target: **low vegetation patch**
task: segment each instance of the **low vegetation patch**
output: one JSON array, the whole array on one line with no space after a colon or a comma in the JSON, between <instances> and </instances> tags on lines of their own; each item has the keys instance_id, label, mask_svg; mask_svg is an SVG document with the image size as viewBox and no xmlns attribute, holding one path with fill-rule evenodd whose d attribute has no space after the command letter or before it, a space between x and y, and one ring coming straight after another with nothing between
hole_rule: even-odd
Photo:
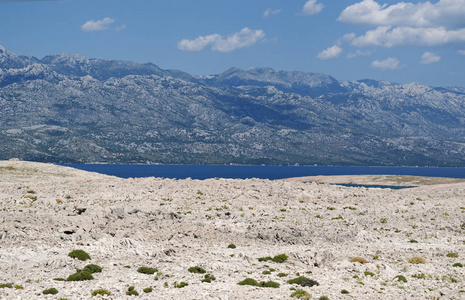
<instances>
[{"instance_id":1,"label":"low vegetation patch","mask_svg":"<svg viewBox=\"0 0 465 300\"><path fill-rule=\"evenodd\" d=\"M294 298L306 300L311 299L312 295L306 291L304 290L295 290L291 295L292 298Z\"/></svg>"},{"instance_id":2,"label":"low vegetation patch","mask_svg":"<svg viewBox=\"0 0 465 300\"><path fill-rule=\"evenodd\" d=\"M236 245L232 244L229 244L227 248L234 249L236 248Z\"/></svg>"},{"instance_id":3,"label":"low vegetation patch","mask_svg":"<svg viewBox=\"0 0 465 300\"><path fill-rule=\"evenodd\" d=\"M365 276L369 276L373 277L376 275L374 273L369 271L365 271L364 274Z\"/></svg>"},{"instance_id":4,"label":"low vegetation patch","mask_svg":"<svg viewBox=\"0 0 465 300\"><path fill-rule=\"evenodd\" d=\"M0 284L0 288L13 288L12 284L4 283L6 284Z\"/></svg>"},{"instance_id":5,"label":"low vegetation patch","mask_svg":"<svg viewBox=\"0 0 465 300\"><path fill-rule=\"evenodd\" d=\"M53 295L58 294L58 290L55 288L51 288L44 290L42 293L42 294L47 295Z\"/></svg>"},{"instance_id":6,"label":"low vegetation patch","mask_svg":"<svg viewBox=\"0 0 465 300\"><path fill-rule=\"evenodd\" d=\"M68 276L67 281L81 281L90 280L94 279L91 272L79 270L75 273Z\"/></svg>"},{"instance_id":7,"label":"low vegetation patch","mask_svg":"<svg viewBox=\"0 0 465 300\"><path fill-rule=\"evenodd\" d=\"M402 282L407 283L407 278L406 280L405 276L401 275L398 275L394 277L394 281L395 280Z\"/></svg>"},{"instance_id":8,"label":"low vegetation patch","mask_svg":"<svg viewBox=\"0 0 465 300\"><path fill-rule=\"evenodd\" d=\"M210 274L205 274L204 279L200 280L202 281L200 282L211 283L212 280L216 280L215 276L214 276Z\"/></svg>"},{"instance_id":9,"label":"low vegetation patch","mask_svg":"<svg viewBox=\"0 0 465 300\"><path fill-rule=\"evenodd\" d=\"M68 256L74 259L78 259L82 261L90 260L91 259L90 255L83 250L81 250L77 249L79 250L74 250L68 254Z\"/></svg>"},{"instance_id":10,"label":"low vegetation patch","mask_svg":"<svg viewBox=\"0 0 465 300\"><path fill-rule=\"evenodd\" d=\"M151 275L159 271L157 270L159 269L147 267L139 267L137 270L137 272L144 274L148 274Z\"/></svg>"},{"instance_id":11,"label":"low vegetation patch","mask_svg":"<svg viewBox=\"0 0 465 300\"><path fill-rule=\"evenodd\" d=\"M300 276L298 277L287 281L288 284L296 284L300 285L304 287L306 286L310 287L319 285L320 284L316 281L308 278L304 276Z\"/></svg>"},{"instance_id":12,"label":"low vegetation patch","mask_svg":"<svg viewBox=\"0 0 465 300\"><path fill-rule=\"evenodd\" d=\"M200 267L197 266L191 267L187 270L192 273L205 274L206 272L206 270Z\"/></svg>"},{"instance_id":13,"label":"low vegetation patch","mask_svg":"<svg viewBox=\"0 0 465 300\"><path fill-rule=\"evenodd\" d=\"M456 253L448 253L446 256L446 257L451 258L457 258L460 256Z\"/></svg>"},{"instance_id":14,"label":"low vegetation patch","mask_svg":"<svg viewBox=\"0 0 465 300\"><path fill-rule=\"evenodd\" d=\"M344 289L342 289L341 292L341 294L350 294L350 292L348 290Z\"/></svg>"},{"instance_id":15,"label":"low vegetation patch","mask_svg":"<svg viewBox=\"0 0 465 300\"><path fill-rule=\"evenodd\" d=\"M107 290L103 289L97 289L93 291L92 291L91 295L93 296L102 295L111 295L111 292Z\"/></svg>"},{"instance_id":16,"label":"low vegetation patch","mask_svg":"<svg viewBox=\"0 0 465 300\"><path fill-rule=\"evenodd\" d=\"M259 282L254 279L250 278L247 278L242 281L239 282L238 285L247 285L259 287L280 288L280 284L276 282L271 281L263 282L265 281Z\"/></svg>"},{"instance_id":17,"label":"low vegetation patch","mask_svg":"<svg viewBox=\"0 0 465 300\"><path fill-rule=\"evenodd\" d=\"M189 285L188 284L187 282L181 282L179 283L175 282L174 285L175 288L183 288Z\"/></svg>"},{"instance_id":18,"label":"low vegetation patch","mask_svg":"<svg viewBox=\"0 0 465 300\"><path fill-rule=\"evenodd\" d=\"M463 264L459 263L455 263L451 266L456 267L463 267Z\"/></svg>"},{"instance_id":19,"label":"low vegetation patch","mask_svg":"<svg viewBox=\"0 0 465 300\"><path fill-rule=\"evenodd\" d=\"M154 290L150 287L146 287L148 288L144 288L143 291L145 293L150 293Z\"/></svg>"},{"instance_id":20,"label":"low vegetation patch","mask_svg":"<svg viewBox=\"0 0 465 300\"><path fill-rule=\"evenodd\" d=\"M298 284L300 285L303 281L308 280L308 278L303 276L299 276L299 277L292 279L288 280L287 283L290 284Z\"/></svg>"},{"instance_id":21,"label":"low vegetation patch","mask_svg":"<svg viewBox=\"0 0 465 300\"><path fill-rule=\"evenodd\" d=\"M285 273L278 273L277 276L280 277L286 277L289 275Z\"/></svg>"},{"instance_id":22,"label":"low vegetation patch","mask_svg":"<svg viewBox=\"0 0 465 300\"><path fill-rule=\"evenodd\" d=\"M265 257L258 258L258 261L262 262L271 261L278 263L282 263L286 261L288 258L289 257L285 254L280 254L273 257L273 258L269 256Z\"/></svg>"},{"instance_id":23,"label":"low vegetation patch","mask_svg":"<svg viewBox=\"0 0 465 300\"><path fill-rule=\"evenodd\" d=\"M127 293L126 291L126 295L140 296L138 295L140 294L136 291L134 286L130 286L132 287L129 287Z\"/></svg>"},{"instance_id":24,"label":"low vegetation patch","mask_svg":"<svg viewBox=\"0 0 465 300\"><path fill-rule=\"evenodd\" d=\"M89 264L84 267L82 271L86 271L92 273L92 274L94 273L98 273L102 272L102 268L100 266L93 264Z\"/></svg>"}]
</instances>

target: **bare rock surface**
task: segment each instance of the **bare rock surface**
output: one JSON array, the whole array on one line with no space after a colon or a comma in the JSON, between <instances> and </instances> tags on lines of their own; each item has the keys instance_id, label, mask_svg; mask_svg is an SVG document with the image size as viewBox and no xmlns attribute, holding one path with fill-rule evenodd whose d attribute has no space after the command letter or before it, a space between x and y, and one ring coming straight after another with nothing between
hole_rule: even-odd
<instances>
[{"instance_id":1,"label":"bare rock surface","mask_svg":"<svg viewBox=\"0 0 465 300\"><path fill-rule=\"evenodd\" d=\"M316 299L324 295L331 299L465 299L465 269L458 264L465 265L465 183L437 184L402 190L342 187L295 180L291 181L213 179L200 181L153 178L124 179L47 164L4 160L0 165L0 284L10 283L12 287L0 288L0 299L133 299L125 294L132 285L143 299L291 299L292 288L305 290ZM93 274L94 280L72 282L54 280L67 277L88 264L96 264L103 268L102 272ZM237 285L247 277L262 282L273 281L280 284L279 288ZM206 275L191 273L187 270L194 266L201 267L216 278L209 283L201 281ZM67 256L74 249L82 249L91 256L91 260L81 261ZM282 263L257 260L263 257L273 256L285 254L289 257ZM306 286L286 283L300 275L317 282L306 281ZM153 275L138 273L137 269L143 266L159 269ZM91 297L91 292L97 289L107 289L112 295ZM42 295L43 290L55 287L58 295ZM422 257L426 264L408 263L412 257ZM367 263L352 262L356 256L363 258ZM152 293L144 293L143 288L153 288ZM189 283L184 287L174 287L182 282Z\"/></svg>"}]
</instances>

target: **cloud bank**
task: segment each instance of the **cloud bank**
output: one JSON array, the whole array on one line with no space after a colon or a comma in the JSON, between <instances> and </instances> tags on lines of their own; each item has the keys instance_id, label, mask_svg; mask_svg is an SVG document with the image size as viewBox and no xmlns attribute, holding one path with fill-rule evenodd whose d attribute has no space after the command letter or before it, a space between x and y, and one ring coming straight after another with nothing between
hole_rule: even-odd
<instances>
[{"instance_id":1,"label":"cloud bank","mask_svg":"<svg viewBox=\"0 0 465 300\"><path fill-rule=\"evenodd\" d=\"M465 42L465 1L461 0L441 0L434 4L430 3L429 1L416 3L402 2L392 5L382 5L373 0L364 0L360 2L349 6L339 15L338 21L350 24L365 26L376 26L376 28L368 31L364 34L359 36L352 34L346 35L352 45L357 47L372 46L392 47L405 45L416 46L440 46L453 43L461 43Z\"/></svg>"},{"instance_id":2,"label":"cloud bank","mask_svg":"<svg viewBox=\"0 0 465 300\"><path fill-rule=\"evenodd\" d=\"M211 45L211 49L215 51L223 52L224 53L231 52L238 49L251 46L261 40L265 37L265 33L261 30L253 30L246 27L239 32L224 37L216 33L205 36L200 36L197 38L192 40L186 39L181 40L178 44L178 49L186 51L200 51Z\"/></svg>"}]
</instances>

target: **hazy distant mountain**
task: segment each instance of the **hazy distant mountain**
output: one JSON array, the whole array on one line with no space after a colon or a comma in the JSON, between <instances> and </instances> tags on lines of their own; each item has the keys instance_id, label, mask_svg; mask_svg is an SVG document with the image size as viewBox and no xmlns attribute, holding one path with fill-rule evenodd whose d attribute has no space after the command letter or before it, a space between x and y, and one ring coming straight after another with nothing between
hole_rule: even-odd
<instances>
[{"instance_id":1,"label":"hazy distant mountain","mask_svg":"<svg viewBox=\"0 0 465 300\"><path fill-rule=\"evenodd\" d=\"M343 82L323 74L279 71L268 68L256 68L248 70L233 68L219 75L199 77L175 70L161 70L157 65L99 59L88 59L79 55L54 55L39 59L29 56L17 56L0 46L0 160L15 157L30 160L62 162L165 163L214 163L356 165L416 165L465 166L465 89L456 87L434 88L415 84L401 85L384 81L366 80Z\"/></svg>"}]
</instances>

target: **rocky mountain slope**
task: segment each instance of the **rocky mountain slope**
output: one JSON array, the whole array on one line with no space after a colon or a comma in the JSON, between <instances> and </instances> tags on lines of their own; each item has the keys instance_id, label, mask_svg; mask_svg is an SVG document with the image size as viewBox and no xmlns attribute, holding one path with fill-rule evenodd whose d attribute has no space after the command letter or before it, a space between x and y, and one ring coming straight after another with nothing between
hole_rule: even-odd
<instances>
[{"instance_id":1,"label":"rocky mountain slope","mask_svg":"<svg viewBox=\"0 0 465 300\"><path fill-rule=\"evenodd\" d=\"M100 162L123 163L198 163L361 165L412 165L465 166L465 88L433 88L414 83L403 85L382 81L366 80L343 82L324 74L278 71L268 68L244 70L233 68L219 75L199 77L176 70L163 70L155 65L100 59L88 59L79 55L61 54L38 59L30 56L18 56L0 46L0 159L16 157L26 160L78 163Z\"/></svg>"}]
</instances>

